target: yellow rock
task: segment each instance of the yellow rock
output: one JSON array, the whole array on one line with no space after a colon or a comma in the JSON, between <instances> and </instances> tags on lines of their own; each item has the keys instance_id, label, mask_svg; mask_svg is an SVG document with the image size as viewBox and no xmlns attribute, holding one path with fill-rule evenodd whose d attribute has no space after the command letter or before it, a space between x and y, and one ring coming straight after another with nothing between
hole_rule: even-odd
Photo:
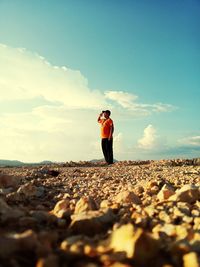
<instances>
[{"instance_id":1,"label":"yellow rock","mask_svg":"<svg viewBox=\"0 0 200 267\"><path fill-rule=\"evenodd\" d=\"M78 213L79 213L91 210L96 210L97 208L95 201L90 197L81 197L77 203L76 202L75 211L73 212Z\"/></svg>"},{"instance_id":2,"label":"yellow rock","mask_svg":"<svg viewBox=\"0 0 200 267\"><path fill-rule=\"evenodd\" d=\"M196 253L195 252L191 252L186 254L183 256L183 266L186 267L198 267L200 266L200 262L198 262L198 258Z\"/></svg>"},{"instance_id":3,"label":"yellow rock","mask_svg":"<svg viewBox=\"0 0 200 267\"><path fill-rule=\"evenodd\" d=\"M172 187L166 184L161 188L161 189L158 194L157 197L160 201L166 200L167 199L174 194L175 194L175 192Z\"/></svg>"},{"instance_id":4,"label":"yellow rock","mask_svg":"<svg viewBox=\"0 0 200 267\"><path fill-rule=\"evenodd\" d=\"M154 239L150 234L146 233L143 229L139 228L135 230L132 224L125 224L127 225L123 225L119 228L114 231L111 237L110 247L116 252L125 252L127 256L127 258L132 258L136 261L140 263L143 263L152 258L155 257L158 252L158 240Z\"/></svg>"},{"instance_id":5,"label":"yellow rock","mask_svg":"<svg viewBox=\"0 0 200 267\"><path fill-rule=\"evenodd\" d=\"M167 224L161 225L159 224L155 226L152 230L153 233L157 233L157 232L161 233L165 233L168 236L175 236L176 234L176 229L175 225L171 224Z\"/></svg>"},{"instance_id":6,"label":"yellow rock","mask_svg":"<svg viewBox=\"0 0 200 267\"><path fill-rule=\"evenodd\" d=\"M128 191L125 191L121 192L116 196L114 200L115 200L116 203L128 203L141 204L141 200L140 199L134 192Z\"/></svg>"},{"instance_id":7,"label":"yellow rock","mask_svg":"<svg viewBox=\"0 0 200 267\"><path fill-rule=\"evenodd\" d=\"M196 230L200 230L200 217L196 217L195 219L194 217L194 229Z\"/></svg>"},{"instance_id":8,"label":"yellow rock","mask_svg":"<svg viewBox=\"0 0 200 267\"><path fill-rule=\"evenodd\" d=\"M64 213L69 210L69 207L70 203L68 199L64 199L59 201L58 201L55 206L52 212L51 213L55 215L59 218L62 218Z\"/></svg>"},{"instance_id":9,"label":"yellow rock","mask_svg":"<svg viewBox=\"0 0 200 267\"><path fill-rule=\"evenodd\" d=\"M177 239L181 239L179 240L186 238L188 234L188 229L183 225L176 225L176 231Z\"/></svg>"},{"instance_id":10,"label":"yellow rock","mask_svg":"<svg viewBox=\"0 0 200 267\"><path fill-rule=\"evenodd\" d=\"M180 189L175 191L177 192L169 198L169 200L176 201L191 203L192 203L200 199L200 190L198 186L186 184Z\"/></svg>"}]
</instances>

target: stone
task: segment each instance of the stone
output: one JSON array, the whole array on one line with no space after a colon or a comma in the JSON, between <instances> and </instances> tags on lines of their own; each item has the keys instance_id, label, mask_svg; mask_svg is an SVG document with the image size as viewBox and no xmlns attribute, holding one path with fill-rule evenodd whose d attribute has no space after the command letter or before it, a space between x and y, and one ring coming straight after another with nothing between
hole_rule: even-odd
<instances>
[{"instance_id":1,"label":"stone","mask_svg":"<svg viewBox=\"0 0 200 267\"><path fill-rule=\"evenodd\" d=\"M4 236L0 236L0 258L2 259L10 257L10 255L11 255L16 252L19 248L18 249L18 244L17 240L9 237Z\"/></svg>"},{"instance_id":2,"label":"stone","mask_svg":"<svg viewBox=\"0 0 200 267\"><path fill-rule=\"evenodd\" d=\"M57 224L59 228L65 228L67 225L66 220L61 218L58 218L57 220Z\"/></svg>"},{"instance_id":3,"label":"stone","mask_svg":"<svg viewBox=\"0 0 200 267\"><path fill-rule=\"evenodd\" d=\"M137 204L141 204L141 200L134 192L126 191L122 191L124 192L120 192L114 199L114 200L116 203L120 203L123 204L121 203Z\"/></svg>"},{"instance_id":4,"label":"stone","mask_svg":"<svg viewBox=\"0 0 200 267\"><path fill-rule=\"evenodd\" d=\"M184 240L188 235L188 227L187 229L186 225L176 225L176 230L177 240Z\"/></svg>"},{"instance_id":5,"label":"stone","mask_svg":"<svg viewBox=\"0 0 200 267\"><path fill-rule=\"evenodd\" d=\"M61 250L68 251L71 245L73 245L80 242L83 242L85 238L85 236L81 235L74 235L76 236L71 236L62 241L62 242L60 246Z\"/></svg>"},{"instance_id":6,"label":"stone","mask_svg":"<svg viewBox=\"0 0 200 267\"><path fill-rule=\"evenodd\" d=\"M175 194L175 192L172 186L170 186L166 184L164 185L163 186L157 195L158 200L161 201L167 200L169 197Z\"/></svg>"},{"instance_id":7,"label":"stone","mask_svg":"<svg viewBox=\"0 0 200 267\"><path fill-rule=\"evenodd\" d=\"M135 187L137 188L134 189L135 194L138 195L144 192L144 190L143 186L139 185Z\"/></svg>"},{"instance_id":8,"label":"stone","mask_svg":"<svg viewBox=\"0 0 200 267\"><path fill-rule=\"evenodd\" d=\"M6 195L7 194L11 193L13 191L13 187L9 187L5 188L0 188L0 194Z\"/></svg>"},{"instance_id":9,"label":"stone","mask_svg":"<svg viewBox=\"0 0 200 267\"><path fill-rule=\"evenodd\" d=\"M82 213L75 214L71 216L72 220L70 227L71 231L76 234L84 234L90 236L106 231L114 222L116 218L111 209L108 209L104 211L99 210L97 211L89 211Z\"/></svg>"},{"instance_id":10,"label":"stone","mask_svg":"<svg viewBox=\"0 0 200 267\"><path fill-rule=\"evenodd\" d=\"M191 211L191 215L194 217L200 217L200 210L194 209Z\"/></svg>"},{"instance_id":11,"label":"stone","mask_svg":"<svg viewBox=\"0 0 200 267\"><path fill-rule=\"evenodd\" d=\"M92 257L96 255L96 250L94 246L94 242L88 237L84 235L75 235L77 236L73 236L69 237L62 241L61 246L60 245L61 250L68 252L72 252L76 254L84 254Z\"/></svg>"},{"instance_id":12,"label":"stone","mask_svg":"<svg viewBox=\"0 0 200 267\"><path fill-rule=\"evenodd\" d=\"M15 188L19 185L21 178L22 177L16 177L18 176L11 175L0 173L0 188L14 187Z\"/></svg>"},{"instance_id":13,"label":"stone","mask_svg":"<svg viewBox=\"0 0 200 267\"><path fill-rule=\"evenodd\" d=\"M149 215L147 216L154 217L155 213L157 212L154 206L152 205L148 205L150 206L146 206L144 210L145 210L145 212Z\"/></svg>"},{"instance_id":14,"label":"stone","mask_svg":"<svg viewBox=\"0 0 200 267\"><path fill-rule=\"evenodd\" d=\"M152 196L158 193L159 191L159 187L157 185L153 185L155 186L150 187L147 191L148 194Z\"/></svg>"},{"instance_id":15,"label":"stone","mask_svg":"<svg viewBox=\"0 0 200 267\"><path fill-rule=\"evenodd\" d=\"M103 200L102 202L101 200L100 207L100 208L104 209L105 208L109 208L111 206L111 202L107 200Z\"/></svg>"},{"instance_id":16,"label":"stone","mask_svg":"<svg viewBox=\"0 0 200 267\"><path fill-rule=\"evenodd\" d=\"M111 248L116 252L125 252L127 257L127 258L132 259L138 263L142 264L151 259L157 256L159 252L159 241L153 238L150 234L145 232L144 230L140 228L134 229L133 225L129 223L130 224L123 225L119 228L114 231L113 232L111 236L110 247Z\"/></svg>"},{"instance_id":17,"label":"stone","mask_svg":"<svg viewBox=\"0 0 200 267\"><path fill-rule=\"evenodd\" d=\"M150 180L147 184L147 189L149 189L155 186L158 186L158 182L155 180Z\"/></svg>"},{"instance_id":18,"label":"stone","mask_svg":"<svg viewBox=\"0 0 200 267\"><path fill-rule=\"evenodd\" d=\"M194 217L194 229L196 230L200 230L200 217L196 217L195 219Z\"/></svg>"},{"instance_id":19,"label":"stone","mask_svg":"<svg viewBox=\"0 0 200 267\"><path fill-rule=\"evenodd\" d=\"M38 244L37 236L32 230L28 230L24 232L19 234L14 234L7 236L0 237L0 248L1 246L0 253L0 257L2 258L9 257L14 253L22 251L34 251L37 247L39 243Z\"/></svg>"},{"instance_id":20,"label":"stone","mask_svg":"<svg viewBox=\"0 0 200 267\"><path fill-rule=\"evenodd\" d=\"M19 226L24 227L26 227L31 228L36 226L37 224L37 220L34 218L30 216L24 216L26 217L21 217L19 220Z\"/></svg>"},{"instance_id":21,"label":"stone","mask_svg":"<svg viewBox=\"0 0 200 267\"><path fill-rule=\"evenodd\" d=\"M170 223L171 221L171 219L169 215L165 210L161 210L158 215L159 219L164 222L166 223Z\"/></svg>"},{"instance_id":22,"label":"stone","mask_svg":"<svg viewBox=\"0 0 200 267\"><path fill-rule=\"evenodd\" d=\"M18 209L10 207L3 199L0 199L0 222L4 223L10 221L17 219L18 219L24 215L24 212Z\"/></svg>"},{"instance_id":23,"label":"stone","mask_svg":"<svg viewBox=\"0 0 200 267\"><path fill-rule=\"evenodd\" d=\"M65 216L67 212L68 213L70 214L70 203L69 199L64 199L59 201L58 201L55 206L53 210L50 212L59 218L61 218Z\"/></svg>"},{"instance_id":24,"label":"stone","mask_svg":"<svg viewBox=\"0 0 200 267\"><path fill-rule=\"evenodd\" d=\"M49 255L45 258L41 258L37 261L36 266L37 267L57 267L61 266L59 264L59 259L57 255L51 254Z\"/></svg>"},{"instance_id":25,"label":"stone","mask_svg":"<svg viewBox=\"0 0 200 267\"><path fill-rule=\"evenodd\" d=\"M82 196L76 204L74 213L79 213L91 210L97 210L97 206L94 200L90 197L86 197L84 196L83 198Z\"/></svg>"},{"instance_id":26,"label":"stone","mask_svg":"<svg viewBox=\"0 0 200 267\"><path fill-rule=\"evenodd\" d=\"M198 186L186 184L181 189L177 190L175 194L170 197L169 200L182 202L193 203L198 200L200 199L200 188Z\"/></svg>"},{"instance_id":27,"label":"stone","mask_svg":"<svg viewBox=\"0 0 200 267\"><path fill-rule=\"evenodd\" d=\"M34 211L30 211L29 214L40 224L47 223L52 224L57 222L57 218L56 216L52 214L47 212L48 211L32 210Z\"/></svg>"},{"instance_id":28,"label":"stone","mask_svg":"<svg viewBox=\"0 0 200 267\"><path fill-rule=\"evenodd\" d=\"M20 202L25 200L25 196L16 192L10 192L12 193L8 193L6 196L6 200L11 201L17 203L15 202Z\"/></svg>"},{"instance_id":29,"label":"stone","mask_svg":"<svg viewBox=\"0 0 200 267\"><path fill-rule=\"evenodd\" d=\"M176 226L172 224L168 224L160 225L162 224L157 224L152 230L153 233L165 233L166 235L171 237L176 236Z\"/></svg>"},{"instance_id":30,"label":"stone","mask_svg":"<svg viewBox=\"0 0 200 267\"><path fill-rule=\"evenodd\" d=\"M183 256L183 267L199 267L200 263L200 261L198 261L198 257L196 253L195 252L192 252L188 253L184 255Z\"/></svg>"},{"instance_id":31,"label":"stone","mask_svg":"<svg viewBox=\"0 0 200 267\"><path fill-rule=\"evenodd\" d=\"M42 187L37 187L34 185L30 183L27 183L19 187L19 189L17 191L18 194L21 194L25 196L26 197L39 197L43 196L44 192L44 188Z\"/></svg>"},{"instance_id":32,"label":"stone","mask_svg":"<svg viewBox=\"0 0 200 267\"><path fill-rule=\"evenodd\" d=\"M34 231L30 230L26 230L25 232L21 233L17 234L19 233L13 235L13 238L17 240L18 241L18 245L20 249L21 250L34 250L37 246L38 244L37 235Z\"/></svg>"}]
</instances>

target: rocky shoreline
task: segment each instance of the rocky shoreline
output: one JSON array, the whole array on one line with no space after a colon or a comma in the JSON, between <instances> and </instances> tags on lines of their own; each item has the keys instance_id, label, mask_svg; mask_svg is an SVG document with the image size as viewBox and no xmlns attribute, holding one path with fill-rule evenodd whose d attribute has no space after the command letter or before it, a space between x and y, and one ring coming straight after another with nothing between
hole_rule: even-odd
<instances>
[{"instance_id":1,"label":"rocky shoreline","mask_svg":"<svg viewBox=\"0 0 200 267\"><path fill-rule=\"evenodd\" d=\"M70 162L62 164L54 164L43 166L28 166L8 168L0 168L0 267L19 267L23 266L50 267L66 267L70 266L81 267L97 267L101 266L110 267L141 267L145 266L166 267L200 267L200 159L186 160L179 159L177 160L143 161L131 161L117 162L110 167L101 162Z\"/></svg>"}]
</instances>

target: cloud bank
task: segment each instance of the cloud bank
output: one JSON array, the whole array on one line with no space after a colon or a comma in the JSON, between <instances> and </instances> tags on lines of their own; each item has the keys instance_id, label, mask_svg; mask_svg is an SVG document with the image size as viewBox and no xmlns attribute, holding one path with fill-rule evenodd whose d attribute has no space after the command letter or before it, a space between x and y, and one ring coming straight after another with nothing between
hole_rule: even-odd
<instances>
[{"instance_id":1,"label":"cloud bank","mask_svg":"<svg viewBox=\"0 0 200 267\"><path fill-rule=\"evenodd\" d=\"M99 139L99 130L96 121L96 117L100 110L110 108L114 114L121 114L120 121L125 114L127 119L131 119L135 117L147 116L155 112L168 112L175 108L169 104L164 104L160 103L148 104L138 102L139 97L128 92L122 91L111 90L103 92L102 90L92 90L88 85L88 81L80 71L71 69L65 66L55 66L49 62L43 57L37 54L21 48L14 48L1 44L0 47L0 67L1 71L0 78L0 110L1 130L0 134L1 158L13 159L17 159L25 161L38 161L46 159L58 161L75 160L88 160L94 158L102 158L100 148L95 145ZM155 138L155 134L152 127L148 127L139 143L141 147L151 147ZM119 130L116 134L116 146L119 153L122 146L122 136Z\"/></svg>"}]
</instances>

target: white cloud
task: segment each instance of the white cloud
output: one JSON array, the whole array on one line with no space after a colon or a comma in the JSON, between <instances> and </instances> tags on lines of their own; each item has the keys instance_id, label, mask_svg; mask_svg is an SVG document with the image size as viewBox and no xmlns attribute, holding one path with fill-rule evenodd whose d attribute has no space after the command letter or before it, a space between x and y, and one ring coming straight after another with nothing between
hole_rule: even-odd
<instances>
[{"instance_id":1,"label":"white cloud","mask_svg":"<svg viewBox=\"0 0 200 267\"><path fill-rule=\"evenodd\" d=\"M102 157L101 149L96 144L99 137L99 130L96 121L96 117L99 111L106 108L111 109L117 120L131 119L138 116L146 116L154 112L165 112L170 110L171 106L162 103L149 105L137 103L138 97L133 94L121 91L109 91L104 93L99 90L90 90L87 79L78 71L72 70L65 66L54 66L43 57L35 53L28 51L24 48L13 48L0 44L0 102L10 106L9 112L1 109L0 114L1 127L0 134L1 158L16 159L27 161L38 161L46 159L61 161L70 160L76 160L96 158ZM14 112L14 106L21 101L30 103L39 97L40 101L31 106L26 110ZM120 132L115 138L116 153L121 153L124 148L123 142L124 138ZM145 145L144 139L141 144Z\"/></svg>"},{"instance_id":2,"label":"white cloud","mask_svg":"<svg viewBox=\"0 0 200 267\"><path fill-rule=\"evenodd\" d=\"M190 136L192 137L187 137L179 140L179 143L181 143L185 145L186 146L188 145L195 146L199 147L200 145L200 136Z\"/></svg>"},{"instance_id":3,"label":"white cloud","mask_svg":"<svg viewBox=\"0 0 200 267\"><path fill-rule=\"evenodd\" d=\"M119 133L116 135L115 135L113 140L114 144L114 149L116 156L116 158L120 158L120 154L124 153L125 149L124 144L124 137L122 133L121 132Z\"/></svg>"},{"instance_id":4,"label":"white cloud","mask_svg":"<svg viewBox=\"0 0 200 267\"><path fill-rule=\"evenodd\" d=\"M128 108L132 107L133 103L133 101L135 101L138 97L136 95L129 93L121 91L109 91L105 92L105 97L108 99L113 100L120 104L123 108Z\"/></svg>"},{"instance_id":5,"label":"white cloud","mask_svg":"<svg viewBox=\"0 0 200 267\"><path fill-rule=\"evenodd\" d=\"M152 104L137 103L136 100L138 100L138 96L134 95L134 94L122 91L106 91L105 94L105 98L113 101L120 105L123 108L136 113L134 114L146 116L144 115L149 115L153 112L168 112L173 110L177 108L169 104L158 103Z\"/></svg>"},{"instance_id":6,"label":"white cloud","mask_svg":"<svg viewBox=\"0 0 200 267\"><path fill-rule=\"evenodd\" d=\"M159 138L156 133L156 130L151 124L147 126L144 130L143 136L142 138L138 140L138 147L142 149L147 149L147 150L156 148L158 145L158 138Z\"/></svg>"},{"instance_id":7,"label":"white cloud","mask_svg":"<svg viewBox=\"0 0 200 267\"><path fill-rule=\"evenodd\" d=\"M42 57L34 53L32 53L24 49L22 50L8 47L0 45L0 67L1 71L0 86L1 93L0 100L23 99L28 99L40 96L49 101L55 102L59 102L70 108L91 108L98 109L105 105L104 95L99 91L89 90L87 79L78 71L72 70L65 67L55 67L48 62Z\"/></svg>"}]
</instances>

